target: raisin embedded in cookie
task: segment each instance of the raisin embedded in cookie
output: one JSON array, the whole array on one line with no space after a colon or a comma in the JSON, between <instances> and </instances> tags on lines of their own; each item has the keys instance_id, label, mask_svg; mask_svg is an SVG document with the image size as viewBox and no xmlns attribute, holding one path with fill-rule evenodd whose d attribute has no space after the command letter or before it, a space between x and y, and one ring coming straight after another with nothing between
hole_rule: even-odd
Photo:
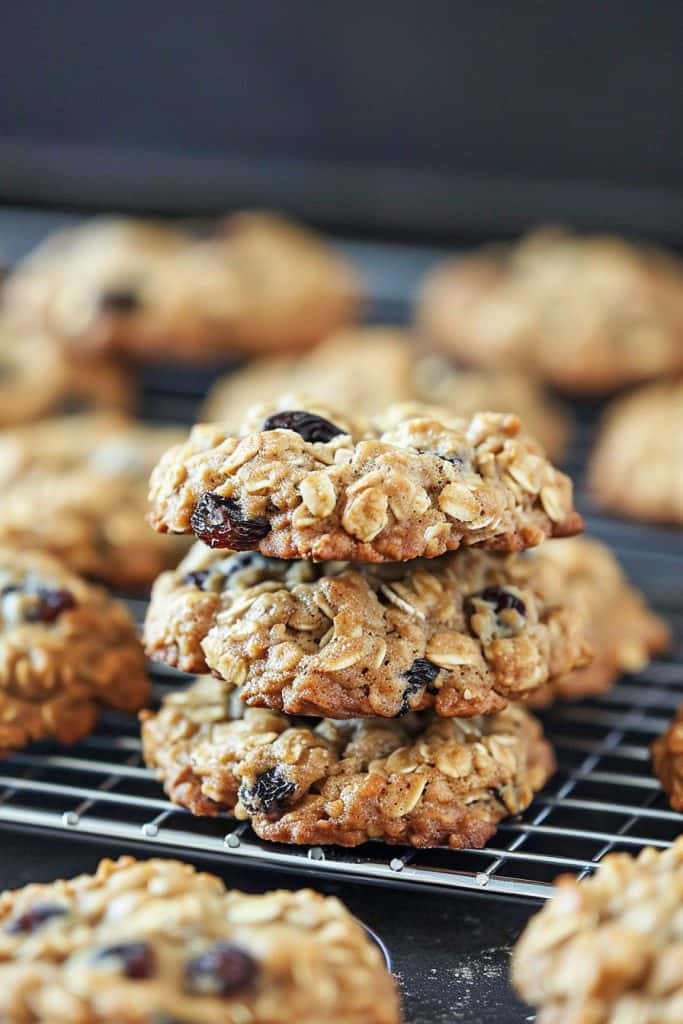
<instances>
[{"instance_id":1,"label":"raisin embedded in cookie","mask_svg":"<svg viewBox=\"0 0 683 1024\"><path fill-rule=\"evenodd\" d=\"M340 415L314 403L289 396L275 407L255 408L247 415L242 435L232 435L215 423L196 426L186 443L166 452L151 478L152 522L159 532L192 533L212 547L254 551L280 558L302 557L314 560L403 561L421 556L434 557L463 544L512 551L538 544L547 537L573 534L582 528L581 518L573 508L571 481L548 462L538 444L522 433L515 415L481 413L466 421L440 410L393 406L372 426Z\"/></svg>"},{"instance_id":2,"label":"raisin embedded in cookie","mask_svg":"<svg viewBox=\"0 0 683 1024\"><path fill-rule=\"evenodd\" d=\"M263 839L289 843L355 846L374 838L391 843L427 847L446 844L454 848L483 846L501 820L526 808L554 771L554 756L537 720L518 704L497 714L465 719L439 719L427 711L397 719L321 720L317 725L272 711L244 708L228 683L206 677L184 692L167 695L159 713L142 712L143 751L147 765L155 769L171 800L202 816L234 811L238 818L249 819L256 833Z\"/></svg>"},{"instance_id":3,"label":"raisin embedded in cookie","mask_svg":"<svg viewBox=\"0 0 683 1024\"><path fill-rule=\"evenodd\" d=\"M0 438L0 481L3 497L0 507L0 543L24 550L41 550L60 558L76 572L121 587L139 587L150 583L161 571L176 563L186 544L156 536L145 522L147 503L147 478L151 468L167 445L182 437L182 431L147 425L114 414L75 415L46 420L25 427L3 432Z\"/></svg>"},{"instance_id":4,"label":"raisin embedded in cookie","mask_svg":"<svg viewBox=\"0 0 683 1024\"><path fill-rule=\"evenodd\" d=\"M0 894L0 1017L5 1024L72 1021L87 1024L209 1024L400 1024L398 990L377 947L336 897L326 897L311 890L275 891L254 895L226 889L222 880L176 860L123 858L101 861L95 874L47 884L35 884Z\"/></svg>"},{"instance_id":5,"label":"raisin embedded in cookie","mask_svg":"<svg viewBox=\"0 0 683 1024\"><path fill-rule=\"evenodd\" d=\"M96 219L49 237L11 274L6 287L10 309L27 310L68 347L81 351L112 353L144 361L161 359L204 360L235 352L285 351L314 345L331 330L357 317L360 291L356 277L345 259L313 232L273 214L243 213L227 219L214 237L200 240L161 224L121 219Z\"/></svg>"},{"instance_id":6,"label":"raisin embedded in cookie","mask_svg":"<svg viewBox=\"0 0 683 1024\"><path fill-rule=\"evenodd\" d=\"M427 275L418 304L417 326L441 350L472 366L521 369L562 389L579 393L602 392L683 369L683 266L673 255L606 236L581 237L562 230L547 229L534 232L515 245L492 246L465 258L445 261Z\"/></svg>"},{"instance_id":7,"label":"raisin embedded in cookie","mask_svg":"<svg viewBox=\"0 0 683 1024\"><path fill-rule=\"evenodd\" d=\"M134 713L146 705L151 695L143 653L134 624L124 606L110 598L104 590L88 585L49 556L0 548L0 755L25 747L30 741L53 737L61 743L72 743L91 732L102 706Z\"/></svg>"},{"instance_id":8,"label":"raisin embedded in cookie","mask_svg":"<svg viewBox=\"0 0 683 1024\"><path fill-rule=\"evenodd\" d=\"M395 327L357 327L336 332L310 352L298 355L265 357L251 362L220 379L212 389L202 411L203 420L221 423L228 430L239 430L242 419L252 405L276 401L284 392L315 395L318 402L328 403L352 416L369 416L379 413L391 404L415 401L437 404L460 416L471 416L479 410L514 412L552 458L559 458L567 445L568 425L563 410L544 396L543 389L530 378L515 372L475 371L457 369L439 356L425 356L408 332Z\"/></svg>"},{"instance_id":9,"label":"raisin embedded in cookie","mask_svg":"<svg viewBox=\"0 0 683 1024\"><path fill-rule=\"evenodd\" d=\"M317 563L269 559L254 551L229 555L197 545L175 572L162 575L155 585L145 628L146 652L186 671L210 671L241 688L241 697L251 706L267 707L295 714L328 716L336 719L369 716L394 717L431 706L442 716L471 716L497 711L588 661L588 650L582 636L580 612L563 607L562 598L548 604L534 591L533 562L469 549L428 560L375 566L356 563Z\"/></svg>"},{"instance_id":10,"label":"raisin embedded in cookie","mask_svg":"<svg viewBox=\"0 0 683 1024\"><path fill-rule=\"evenodd\" d=\"M645 387L614 402L607 410L589 466L589 487L596 503L609 511L634 519L683 526L683 379Z\"/></svg>"},{"instance_id":11,"label":"raisin embedded in cookie","mask_svg":"<svg viewBox=\"0 0 683 1024\"><path fill-rule=\"evenodd\" d=\"M593 653L591 664L564 675L556 675L548 684L529 694L528 700L534 707L542 706L555 699L576 699L601 693L609 689L623 672L638 672L646 666L651 656L666 651L670 642L670 632L666 623L649 608L643 595L630 584L616 558L605 545L591 538L579 537L558 541L527 553L524 558L533 564L534 585L545 604L562 603L568 612L575 611Z\"/></svg>"},{"instance_id":12,"label":"raisin embedded in cookie","mask_svg":"<svg viewBox=\"0 0 683 1024\"><path fill-rule=\"evenodd\" d=\"M594 876L580 881L569 875L558 878L552 899L533 917L518 942L512 959L512 981L519 995L539 1011L537 1024L675 1024L683 1019L683 942L680 923L683 904L683 839L678 839L671 848L660 852L648 847L635 858L625 853L612 854L603 860Z\"/></svg>"}]
</instances>

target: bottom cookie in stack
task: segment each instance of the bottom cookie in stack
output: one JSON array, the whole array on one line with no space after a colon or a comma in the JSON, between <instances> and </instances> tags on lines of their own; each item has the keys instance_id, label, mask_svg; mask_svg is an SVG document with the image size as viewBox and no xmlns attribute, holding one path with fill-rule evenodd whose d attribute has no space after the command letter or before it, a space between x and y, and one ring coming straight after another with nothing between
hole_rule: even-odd
<instances>
[{"instance_id":1,"label":"bottom cookie in stack","mask_svg":"<svg viewBox=\"0 0 683 1024\"><path fill-rule=\"evenodd\" d=\"M536 719L520 705L511 705L496 715L440 719L427 710L397 719L355 719L343 721L289 717L279 712L245 707L230 684L205 676L184 691L167 694L158 713L141 712L145 763L155 769L171 800L201 816L233 811L237 818L249 819L255 832L263 839L291 843L354 846L371 839L423 847L447 844L453 849L484 846L502 819L524 810L555 770L554 755Z\"/></svg>"}]
</instances>

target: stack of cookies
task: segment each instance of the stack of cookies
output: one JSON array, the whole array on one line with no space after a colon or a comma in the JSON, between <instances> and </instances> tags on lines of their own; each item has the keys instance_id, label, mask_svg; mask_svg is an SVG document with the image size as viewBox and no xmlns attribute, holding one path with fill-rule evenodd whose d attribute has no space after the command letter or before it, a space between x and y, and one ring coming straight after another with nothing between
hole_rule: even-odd
<instances>
[{"instance_id":1,"label":"stack of cookies","mask_svg":"<svg viewBox=\"0 0 683 1024\"><path fill-rule=\"evenodd\" d=\"M585 617L539 554L530 558L522 550L581 530L569 479L553 467L513 415L480 413L467 420L415 405L391 407L370 425L289 396L274 407L251 409L235 434L216 424L195 426L187 442L168 451L151 477L152 521L158 531L195 535L200 541L175 571L162 574L154 588L144 633L148 654L190 673L214 673L167 697L158 713L143 712L143 752L173 801L202 816L232 811L265 839L291 843L356 845L373 838L419 846L481 846L502 819L525 809L554 770L554 754L524 702L583 668L589 660Z\"/></svg>"}]
</instances>

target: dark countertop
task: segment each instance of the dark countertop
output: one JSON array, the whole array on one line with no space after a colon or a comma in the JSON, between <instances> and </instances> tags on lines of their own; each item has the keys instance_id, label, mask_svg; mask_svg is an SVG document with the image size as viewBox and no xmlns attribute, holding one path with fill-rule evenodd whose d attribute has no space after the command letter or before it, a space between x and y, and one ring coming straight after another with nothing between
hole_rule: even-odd
<instances>
[{"instance_id":1,"label":"dark countertop","mask_svg":"<svg viewBox=\"0 0 683 1024\"><path fill-rule=\"evenodd\" d=\"M402 992L406 1024L520 1024L532 1018L531 1011L516 1002L506 981L510 948L534 907L532 903L456 893L444 895L351 883L329 883L316 878L314 888L340 896L355 914L374 928L388 945ZM127 853L142 856L139 850L110 842L62 839L58 835L16 831L5 827L0 828L0 888L14 888L32 881L47 881L93 870L101 856ZM278 887L298 887L304 884L300 875L232 866L221 872L213 860L204 860L193 853L185 858L203 869L222 874L229 886L255 891Z\"/></svg>"}]
</instances>

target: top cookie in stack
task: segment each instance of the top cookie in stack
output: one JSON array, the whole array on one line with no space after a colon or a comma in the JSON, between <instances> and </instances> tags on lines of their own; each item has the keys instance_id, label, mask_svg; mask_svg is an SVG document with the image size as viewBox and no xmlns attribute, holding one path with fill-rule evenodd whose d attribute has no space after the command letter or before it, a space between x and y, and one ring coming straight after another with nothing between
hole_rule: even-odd
<instances>
[{"instance_id":1,"label":"top cookie in stack","mask_svg":"<svg viewBox=\"0 0 683 1024\"><path fill-rule=\"evenodd\" d=\"M258 551L271 557L370 562L405 561L419 557L433 558L464 545L509 552L535 546L548 537L579 533L583 522L573 506L571 480L549 463L541 447L524 433L515 415L479 413L466 420L439 410L412 405L391 407L371 424L339 415L312 402L288 396L273 407L256 407L247 414L239 435L215 425L196 425L187 442L168 451L154 472L151 483L152 523L159 532L192 533L211 547Z\"/></svg>"}]
</instances>

